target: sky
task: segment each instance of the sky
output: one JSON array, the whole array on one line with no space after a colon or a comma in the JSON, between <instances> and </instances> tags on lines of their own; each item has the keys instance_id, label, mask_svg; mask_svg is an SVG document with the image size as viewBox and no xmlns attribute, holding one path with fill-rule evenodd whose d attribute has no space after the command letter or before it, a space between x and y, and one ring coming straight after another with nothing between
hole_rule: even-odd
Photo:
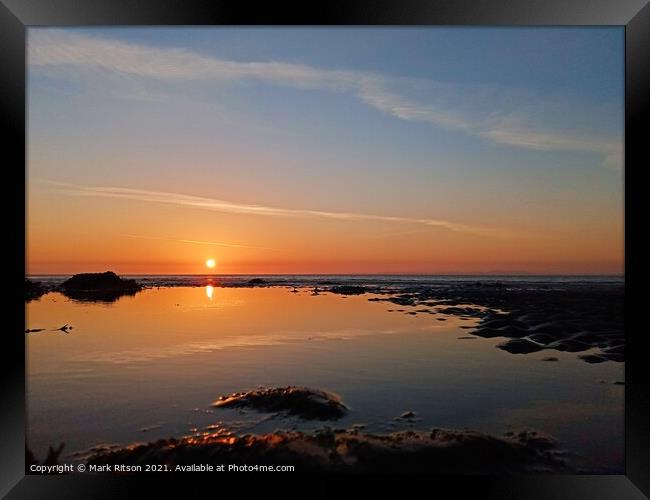
<instances>
[{"instance_id":1,"label":"sky","mask_svg":"<svg viewBox=\"0 0 650 500\"><path fill-rule=\"evenodd\" d=\"M222 28L111 28L28 28L27 274L65 274L111 270L123 274L417 273L422 274L501 273L562 274L623 274L623 173L624 38L622 28ZM206 259L216 260L215 270L206 270Z\"/></svg>"}]
</instances>

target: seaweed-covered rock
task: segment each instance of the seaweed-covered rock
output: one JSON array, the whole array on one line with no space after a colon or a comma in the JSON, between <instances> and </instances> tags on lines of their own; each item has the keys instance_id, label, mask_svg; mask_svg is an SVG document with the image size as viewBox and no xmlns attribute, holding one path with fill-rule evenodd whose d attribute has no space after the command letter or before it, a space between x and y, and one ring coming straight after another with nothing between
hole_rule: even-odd
<instances>
[{"instance_id":1,"label":"seaweed-covered rock","mask_svg":"<svg viewBox=\"0 0 650 500\"><path fill-rule=\"evenodd\" d=\"M152 463L164 463L174 470L179 466L202 463L218 465L224 463L235 465L257 463L272 465L294 465L299 472L472 474L495 474L532 472L585 473L568 463L564 454L558 450L553 439L532 432L510 433L504 436L496 436L468 430L435 429L430 432L409 431L379 435L353 431L325 429L313 434L283 431L262 435L202 435L176 439L160 440L155 443L136 445L97 454L89 458L87 465L119 464L140 465Z\"/></svg>"},{"instance_id":2,"label":"seaweed-covered rock","mask_svg":"<svg viewBox=\"0 0 650 500\"><path fill-rule=\"evenodd\" d=\"M134 279L127 279L121 278L113 272L108 271L103 273L88 273L76 274L61 284L60 289L62 293L73 300L88 301L97 301L112 302L124 295L134 295L143 288Z\"/></svg>"},{"instance_id":3,"label":"seaweed-covered rock","mask_svg":"<svg viewBox=\"0 0 650 500\"><path fill-rule=\"evenodd\" d=\"M246 392L235 393L229 396L222 396L214 402L213 406L223 408L249 408L259 411L275 413L284 413L297 416L304 419L315 420L334 420L340 418L347 412L347 408L341 401L340 396L321 390L302 387L287 386L276 388L261 388Z\"/></svg>"}]
</instances>

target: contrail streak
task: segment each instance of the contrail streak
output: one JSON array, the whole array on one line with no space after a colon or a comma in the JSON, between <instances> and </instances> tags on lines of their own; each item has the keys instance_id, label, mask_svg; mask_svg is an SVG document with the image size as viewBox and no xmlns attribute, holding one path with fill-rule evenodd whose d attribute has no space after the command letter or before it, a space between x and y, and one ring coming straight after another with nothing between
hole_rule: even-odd
<instances>
[{"instance_id":1,"label":"contrail streak","mask_svg":"<svg viewBox=\"0 0 650 500\"><path fill-rule=\"evenodd\" d=\"M278 250L273 248L240 244L222 242L206 241L186 239L180 239L165 237L145 235L125 234L120 234L120 236L139 239L161 240L179 242L183 243L204 245L211 246L217 246L235 248L261 249L270 250Z\"/></svg>"},{"instance_id":2,"label":"contrail streak","mask_svg":"<svg viewBox=\"0 0 650 500\"><path fill-rule=\"evenodd\" d=\"M374 221L415 224L446 229L450 231L482 235L511 235L508 232L492 228L475 226L438 219L379 215L349 212L336 212L317 210L285 208L235 202L183 194L118 187L86 186L45 180L45 182L58 186L63 193L75 196L97 197L126 199L201 209L234 214L279 217L305 217L331 219L346 221Z\"/></svg>"}]
</instances>

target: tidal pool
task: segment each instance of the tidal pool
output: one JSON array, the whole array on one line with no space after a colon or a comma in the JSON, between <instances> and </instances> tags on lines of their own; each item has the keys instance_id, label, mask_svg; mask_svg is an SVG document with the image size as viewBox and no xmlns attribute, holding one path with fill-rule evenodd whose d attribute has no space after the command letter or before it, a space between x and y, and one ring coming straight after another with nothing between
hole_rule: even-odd
<instances>
[{"instance_id":1,"label":"tidal pool","mask_svg":"<svg viewBox=\"0 0 650 500\"><path fill-rule=\"evenodd\" d=\"M66 444L61 461L80 460L93 447L122 445L221 429L238 433L260 433L283 429L310 431L326 426L347 429L357 426L374 433L437 428L466 429L497 434L531 429L555 437L560 446L596 470L615 473L623 471L624 429L624 384L624 362L584 363L574 353L545 350L528 354L513 354L494 347L504 339L472 336L471 332L478 319L435 313L416 312L423 308L398 306L384 301L369 301L375 294L345 296L329 293L312 294L311 288L271 287L224 288L210 286L151 288L111 303L77 302L53 292L27 304L27 329L45 329L27 334L27 444L37 457L44 457L50 445ZM337 394L349 410L336 422L301 419L237 408L216 408L210 405L220 396L262 387L291 386L314 387ZM54 330L66 324L73 325L68 333ZM557 361L542 361L552 355Z\"/></svg>"}]
</instances>

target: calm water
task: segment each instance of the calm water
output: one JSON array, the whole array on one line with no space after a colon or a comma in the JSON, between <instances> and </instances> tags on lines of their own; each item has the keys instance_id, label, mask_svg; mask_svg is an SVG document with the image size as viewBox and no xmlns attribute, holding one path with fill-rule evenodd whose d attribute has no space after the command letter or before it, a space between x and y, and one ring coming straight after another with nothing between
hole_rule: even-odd
<instances>
[{"instance_id":1,"label":"calm water","mask_svg":"<svg viewBox=\"0 0 650 500\"><path fill-rule=\"evenodd\" d=\"M437 314L409 315L388 310L397 308L394 304L367 301L372 295L346 297L325 293L313 297L307 288L293 294L290 288L175 287L145 290L111 304L73 302L58 293L50 293L27 305L27 328L57 328L69 322L74 328L69 334L47 331L27 334L28 443L37 456L43 456L48 446L66 442L64 462L76 459L73 453L101 444L124 444L190 434L212 425L244 432L263 432L291 428L308 430L324 425L292 419L273 419L264 414L210 408L210 403L223 394L265 386L302 385L330 390L340 395L352 411L333 425L339 429L365 423L367 431L386 432L407 428L426 429L433 427L465 428L494 433L530 428L556 436L563 448L581 455L589 464L620 472L623 464L623 386L603 382L623 381L624 363L588 364L577 359L575 353L548 351L515 356L494 347L504 339L460 339L477 320ZM415 411L420 420L410 424L394 420L405 411ZM559 357L559 362L541 362L548 355Z\"/></svg>"}]
</instances>

